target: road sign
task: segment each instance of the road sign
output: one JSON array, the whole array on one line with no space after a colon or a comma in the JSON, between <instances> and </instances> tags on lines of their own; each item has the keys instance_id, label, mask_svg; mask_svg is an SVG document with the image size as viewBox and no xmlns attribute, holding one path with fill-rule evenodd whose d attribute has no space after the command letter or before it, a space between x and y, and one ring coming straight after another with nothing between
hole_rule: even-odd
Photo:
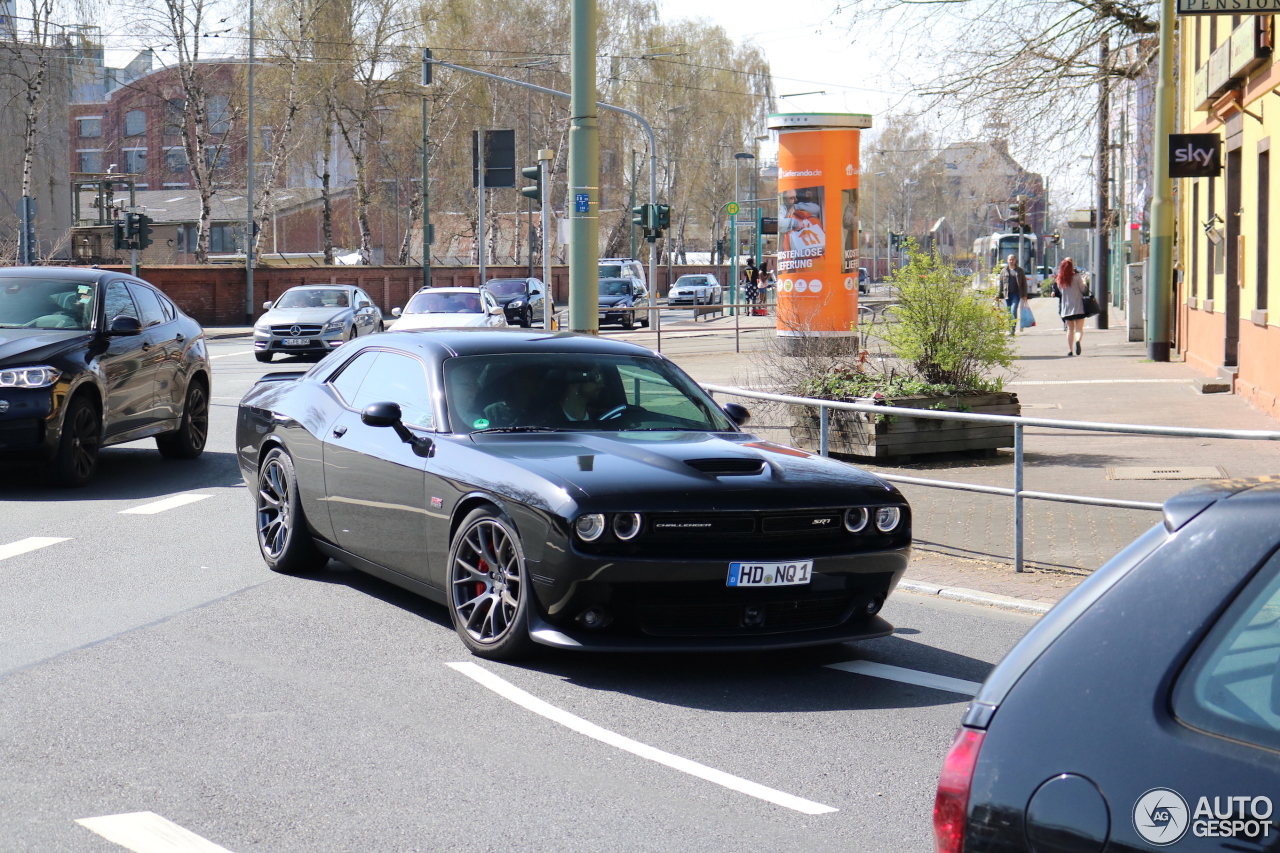
<instances>
[{"instance_id":1,"label":"road sign","mask_svg":"<svg viewBox=\"0 0 1280 853\"><path fill-rule=\"evenodd\" d=\"M740 205L736 202L729 202L726 206L726 210L728 214L732 216L738 214L740 210Z\"/></svg>"}]
</instances>

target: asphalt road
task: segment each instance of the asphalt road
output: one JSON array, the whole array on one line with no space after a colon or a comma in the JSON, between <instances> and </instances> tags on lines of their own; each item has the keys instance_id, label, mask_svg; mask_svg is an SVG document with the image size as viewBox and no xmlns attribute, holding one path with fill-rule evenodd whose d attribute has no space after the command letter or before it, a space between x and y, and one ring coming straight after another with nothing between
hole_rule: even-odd
<instances>
[{"instance_id":1,"label":"asphalt road","mask_svg":"<svg viewBox=\"0 0 1280 853\"><path fill-rule=\"evenodd\" d=\"M602 656L549 653L521 667L470 660L440 607L335 563L313 577L274 576L260 561L253 538L251 505L232 459L235 403L263 371L242 340L216 342L210 450L197 462L165 462L148 442L107 449L95 484L75 492L49 490L34 472L6 470L0 478L0 786L0 851L138 851L149 819L128 817L84 826L76 820L151 811L215 845L166 848L195 851L633 851L929 851L935 778L972 687L1028 628L1030 617L898 593L884 611L899 630L890 638L820 650L727 656ZM902 668L882 677L864 674L870 663ZM921 672L960 680L920 687Z\"/></svg>"}]
</instances>

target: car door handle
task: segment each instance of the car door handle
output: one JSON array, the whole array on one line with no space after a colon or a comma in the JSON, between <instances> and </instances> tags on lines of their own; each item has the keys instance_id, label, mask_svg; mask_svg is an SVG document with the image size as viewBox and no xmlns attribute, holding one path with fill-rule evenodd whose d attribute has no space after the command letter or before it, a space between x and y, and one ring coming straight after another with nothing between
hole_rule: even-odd
<instances>
[{"instance_id":1,"label":"car door handle","mask_svg":"<svg viewBox=\"0 0 1280 853\"><path fill-rule=\"evenodd\" d=\"M185 336L179 333L175 337L175 341L178 343L182 343L186 340Z\"/></svg>"},{"instance_id":2,"label":"car door handle","mask_svg":"<svg viewBox=\"0 0 1280 853\"><path fill-rule=\"evenodd\" d=\"M145 352L151 350L151 344L148 342L143 342L141 349Z\"/></svg>"},{"instance_id":3,"label":"car door handle","mask_svg":"<svg viewBox=\"0 0 1280 853\"><path fill-rule=\"evenodd\" d=\"M335 437L341 438L346 434L347 430L347 426L338 426L333 429L333 433Z\"/></svg>"}]
</instances>

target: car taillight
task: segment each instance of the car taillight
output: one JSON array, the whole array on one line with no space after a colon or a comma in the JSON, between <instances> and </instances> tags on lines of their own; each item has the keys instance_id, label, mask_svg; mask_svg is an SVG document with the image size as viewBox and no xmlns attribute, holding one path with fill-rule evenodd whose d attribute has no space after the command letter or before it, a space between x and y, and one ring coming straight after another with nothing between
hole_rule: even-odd
<instances>
[{"instance_id":1,"label":"car taillight","mask_svg":"<svg viewBox=\"0 0 1280 853\"><path fill-rule=\"evenodd\" d=\"M934 813L934 826L936 850L940 853L962 853L964 845L970 790L974 771L985 734L984 731L961 727L944 762L938 785Z\"/></svg>"}]
</instances>

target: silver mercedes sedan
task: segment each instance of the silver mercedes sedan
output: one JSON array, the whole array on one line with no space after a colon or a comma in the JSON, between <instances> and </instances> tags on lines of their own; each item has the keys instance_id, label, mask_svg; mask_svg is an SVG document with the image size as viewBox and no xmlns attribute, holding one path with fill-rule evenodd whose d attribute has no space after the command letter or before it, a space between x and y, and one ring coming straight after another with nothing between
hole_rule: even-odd
<instances>
[{"instance_id":1,"label":"silver mercedes sedan","mask_svg":"<svg viewBox=\"0 0 1280 853\"><path fill-rule=\"evenodd\" d=\"M354 338L382 331L384 327L383 316L380 310L363 290L355 285L309 285L290 288L276 300L262 303L265 313L258 318L254 328L255 357L261 362L270 362L275 354L312 354L320 357Z\"/></svg>"}]
</instances>

